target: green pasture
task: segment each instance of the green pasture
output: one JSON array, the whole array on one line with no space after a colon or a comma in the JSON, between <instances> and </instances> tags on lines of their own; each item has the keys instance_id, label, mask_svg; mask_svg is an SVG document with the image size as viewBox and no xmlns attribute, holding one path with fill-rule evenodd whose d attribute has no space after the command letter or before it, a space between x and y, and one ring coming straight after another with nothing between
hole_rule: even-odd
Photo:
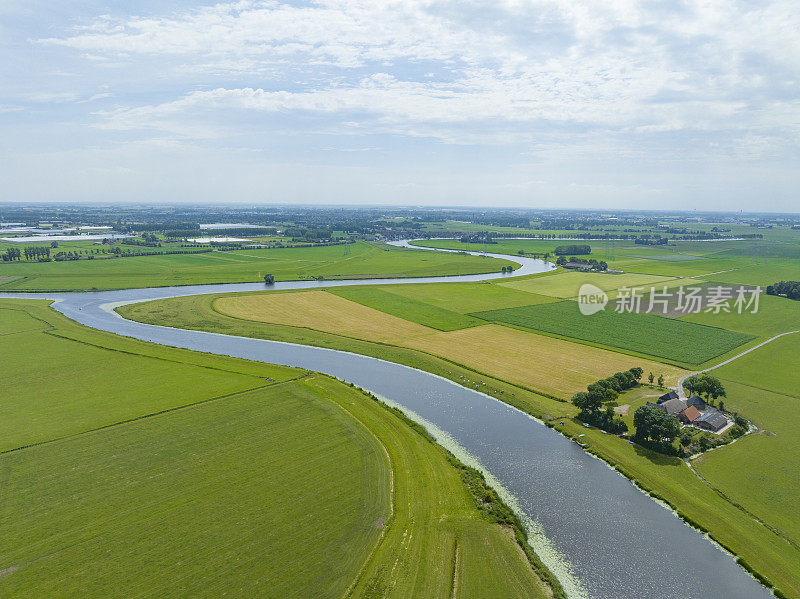
<instances>
[{"instance_id":1,"label":"green pasture","mask_svg":"<svg viewBox=\"0 0 800 599\"><path fill-rule=\"evenodd\" d=\"M470 274L499 271L503 266L516 265L505 260L377 245L363 242L357 244L301 248L254 249L223 252L215 251L206 253L165 255L43 263L31 262L0 263L0 277L21 277L0 285L0 291L25 291L135 288L159 286L262 281L265 274L273 274L277 280L292 280L313 278L400 277Z\"/></svg>"},{"instance_id":2,"label":"green pasture","mask_svg":"<svg viewBox=\"0 0 800 599\"><path fill-rule=\"evenodd\" d=\"M738 261L735 270L714 275L712 279L724 283L758 285L765 287L776 282L784 280L800 280L800 260L784 258L748 258L740 257L731 259Z\"/></svg>"},{"instance_id":3,"label":"green pasture","mask_svg":"<svg viewBox=\"0 0 800 599\"><path fill-rule=\"evenodd\" d=\"M681 320L737 331L759 336L769 337L787 331L800 329L800 302L781 297L767 295L762 293L759 298L758 311L743 310L741 314L736 311L713 313L702 312L681 317Z\"/></svg>"},{"instance_id":4,"label":"green pasture","mask_svg":"<svg viewBox=\"0 0 800 599\"><path fill-rule=\"evenodd\" d=\"M60 318L40 300L32 304L21 300L0 300L0 334L5 342L0 347L5 367L3 388L0 393L3 417L0 421L0 451L71 435L151 413L263 386L265 377L278 380L295 376L290 369L265 366L256 373L238 369L229 372L225 358L214 362L214 366L189 354L184 360L164 360L165 352L156 346L147 346L131 354L118 344L111 348L103 346L105 334L71 326L65 318ZM113 365L114 376L109 376L109 370L97 367L104 364Z\"/></svg>"},{"instance_id":5,"label":"green pasture","mask_svg":"<svg viewBox=\"0 0 800 599\"><path fill-rule=\"evenodd\" d=\"M797 434L800 421L797 411L798 398L723 379L727 394L724 400L726 409L739 412L759 426L759 432L741 438L725 448L708 452L692 462L697 471L716 489L794 542L800 545L800 520L797 515L797 498L800 493L800 479L797 475L797 464L800 459L800 438ZM794 376L795 384L800 386L800 376Z\"/></svg>"},{"instance_id":6,"label":"green pasture","mask_svg":"<svg viewBox=\"0 0 800 599\"><path fill-rule=\"evenodd\" d=\"M563 336L656 357L684 364L700 364L727 352L752 339L749 335L658 316L652 314L620 313L607 309L588 316L581 314L575 301L560 302L472 313L476 317L493 322L498 322Z\"/></svg>"},{"instance_id":7,"label":"green pasture","mask_svg":"<svg viewBox=\"0 0 800 599\"><path fill-rule=\"evenodd\" d=\"M511 307L558 301L554 298L522 291L499 285L495 281L478 283L437 283L406 285L395 285L383 287L386 291L436 307L465 314L476 311Z\"/></svg>"},{"instance_id":8,"label":"green pasture","mask_svg":"<svg viewBox=\"0 0 800 599\"><path fill-rule=\"evenodd\" d=\"M754 387L767 390L797 398L800 398L800 333L793 333L779 338L745 355L731 363L714 370L715 376ZM796 330L800 329L796 322L791 324L789 330Z\"/></svg>"},{"instance_id":9,"label":"green pasture","mask_svg":"<svg viewBox=\"0 0 800 599\"><path fill-rule=\"evenodd\" d=\"M241 393L229 398L4 455L0 460L4 469L2 515L5 524L0 547L0 563L18 569L0 579L0 592L5 597L170 595L217 596L228 594L251 597L266 589L281 596L336 596L350 585L381 533L375 522L390 515L389 463L376 439L347 414L304 385L289 385Z\"/></svg>"},{"instance_id":10,"label":"green pasture","mask_svg":"<svg viewBox=\"0 0 800 599\"><path fill-rule=\"evenodd\" d=\"M44 301L0 300L0 356L17 372L2 388L0 407L13 421L3 421L4 444L0 456L0 520L5 523L0 538L0 597L234 596L339 597L349 592L358 597L386 596L547 597L548 591L513 538L484 515L444 451L366 395L332 379L304 371L154 345L82 327L48 308Z\"/></svg>"}]
</instances>

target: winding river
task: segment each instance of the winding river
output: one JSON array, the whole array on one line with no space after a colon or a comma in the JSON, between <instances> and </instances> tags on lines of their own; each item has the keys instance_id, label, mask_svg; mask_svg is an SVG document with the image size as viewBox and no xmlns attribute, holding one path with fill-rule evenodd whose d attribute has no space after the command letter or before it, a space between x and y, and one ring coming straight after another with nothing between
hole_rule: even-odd
<instances>
[{"instance_id":1,"label":"winding river","mask_svg":"<svg viewBox=\"0 0 800 599\"><path fill-rule=\"evenodd\" d=\"M4 297L55 299L54 308L83 325L157 343L319 371L350 382L372 392L426 425L440 442L466 462L479 466L515 507L529 526L532 544L545 563L556 573L570 596L609 599L640 597L655 599L720 598L764 598L773 596L736 564L733 558L601 461L530 416L491 397L426 372L367 356L307 346L143 324L125 320L112 310L116 306L155 299L209 293L263 290L264 284L250 283L143 289L87 293L0 294ZM522 267L509 276L498 273L462 276L346 281L300 281L275 283L273 289L296 289L361 284L373 284L474 281L542 272L553 268L548 263L527 258L487 254L516 261Z\"/></svg>"}]
</instances>

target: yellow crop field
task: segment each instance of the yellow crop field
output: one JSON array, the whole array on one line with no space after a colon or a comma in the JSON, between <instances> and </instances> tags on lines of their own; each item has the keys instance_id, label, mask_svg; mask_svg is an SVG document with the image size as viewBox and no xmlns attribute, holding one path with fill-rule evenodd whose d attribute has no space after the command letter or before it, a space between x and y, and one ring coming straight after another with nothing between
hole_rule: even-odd
<instances>
[{"instance_id":1,"label":"yellow crop field","mask_svg":"<svg viewBox=\"0 0 800 599\"><path fill-rule=\"evenodd\" d=\"M496 377L556 396L567 398L596 380L638 365L647 373L651 371L657 376L663 372L667 385L676 385L681 369L632 356L497 325L487 325L448 332L438 332L432 335L408 340L403 345L438 355Z\"/></svg>"},{"instance_id":2,"label":"yellow crop field","mask_svg":"<svg viewBox=\"0 0 800 599\"><path fill-rule=\"evenodd\" d=\"M376 310L323 291L300 292L219 297L214 303L214 310L237 318L292 326L305 327L321 331L372 341L397 343L405 339L434 334L436 330Z\"/></svg>"},{"instance_id":3,"label":"yellow crop field","mask_svg":"<svg viewBox=\"0 0 800 599\"><path fill-rule=\"evenodd\" d=\"M398 318L323 291L310 291L221 297L214 302L214 309L224 314L244 319L306 328L356 338L393 344L434 354L490 375L552 395L567 398L596 380L637 365L656 375L663 373L669 386L677 383L680 369L644 359L577 343L493 324L447 332L443 332Z\"/></svg>"}]
</instances>

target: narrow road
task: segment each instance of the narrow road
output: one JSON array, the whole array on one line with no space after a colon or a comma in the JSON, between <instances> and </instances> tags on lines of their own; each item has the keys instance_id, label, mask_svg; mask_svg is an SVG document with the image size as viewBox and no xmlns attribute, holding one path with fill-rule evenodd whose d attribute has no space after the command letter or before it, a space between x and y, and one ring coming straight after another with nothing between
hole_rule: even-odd
<instances>
[{"instance_id":1,"label":"narrow road","mask_svg":"<svg viewBox=\"0 0 800 599\"><path fill-rule=\"evenodd\" d=\"M800 330L795 330L782 333L774 336L716 365L703 370L690 373L683 376L678 382L677 392L680 398L685 398L685 392L683 386L684 381L688 378L692 376L710 371L725 365L781 337L792 334L800 333Z\"/></svg>"}]
</instances>

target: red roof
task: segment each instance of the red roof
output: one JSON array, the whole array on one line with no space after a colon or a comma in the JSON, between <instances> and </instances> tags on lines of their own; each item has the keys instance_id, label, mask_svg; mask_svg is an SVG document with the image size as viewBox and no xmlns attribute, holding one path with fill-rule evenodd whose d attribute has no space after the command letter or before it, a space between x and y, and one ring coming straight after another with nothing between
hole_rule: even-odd
<instances>
[{"instance_id":1,"label":"red roof","mask_svg":"<svg viewBox=\"0 0 800 599\"><path fill-rule=\"evenodd\" d=\"M701 414L698 409L694 406L689 406L680 413L686 418L688 422L692 422L702 415Z\"/></svg>"}]
</instances>

